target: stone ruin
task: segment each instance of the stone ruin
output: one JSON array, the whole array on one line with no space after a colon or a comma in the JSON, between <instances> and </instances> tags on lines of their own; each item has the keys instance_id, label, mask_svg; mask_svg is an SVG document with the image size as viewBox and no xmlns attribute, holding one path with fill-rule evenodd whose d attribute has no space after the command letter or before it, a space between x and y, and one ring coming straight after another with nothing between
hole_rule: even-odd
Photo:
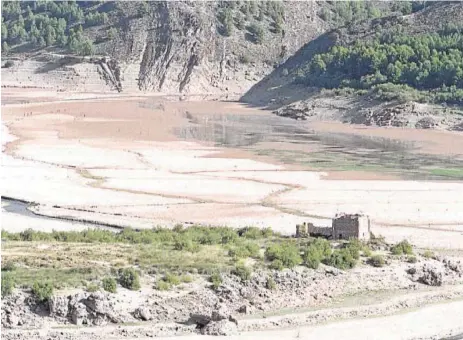
<instances>
[{"instance_id":1,"label":"stone ruin","mask_svg":"<svg viewBox=\"0 0 463 340\"><path fill-rule=\"evenodd\" d=\"M311 223L304 222L303 224L296 225L296 237L306 237L310 236L331 238L336 240L341 239L348 239L353 238L366 241L370 240L370 220L368 216L360 214L347 214L343 213L341 214L337 214L332 221L332 227L318 227Z\"/></svg>"}]
</instances>

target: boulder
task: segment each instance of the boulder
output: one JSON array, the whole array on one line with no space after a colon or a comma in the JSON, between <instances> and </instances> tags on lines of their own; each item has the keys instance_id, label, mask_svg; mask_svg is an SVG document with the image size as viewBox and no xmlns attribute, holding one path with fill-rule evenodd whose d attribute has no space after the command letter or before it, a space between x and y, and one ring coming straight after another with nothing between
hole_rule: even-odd
<instances>
[{"instance_id":1,"label":"boulder","mask_svg":"<svg viewBox=\"0 0 463 340\"><path fill-rule=\"evenodd\" d=\"M228 320L223 320L219 321L213 321L209 323L201 329L201 334L205 335L224 336L228 336L237 335L238 333L238 329L236 323L232 322Z\"/></svg>"},{"instance_id":2,"label":"boulder","mask_svg":"<svg viewBox=\"0 0 463 340\"><path fill-rule=\"evenodd\" d=\"M144 307L140 307L136 309L133 314L135 318L145 321L151 320L152 319L152 315L150 310L148 308Z\"/></svg>"}]
</instances>

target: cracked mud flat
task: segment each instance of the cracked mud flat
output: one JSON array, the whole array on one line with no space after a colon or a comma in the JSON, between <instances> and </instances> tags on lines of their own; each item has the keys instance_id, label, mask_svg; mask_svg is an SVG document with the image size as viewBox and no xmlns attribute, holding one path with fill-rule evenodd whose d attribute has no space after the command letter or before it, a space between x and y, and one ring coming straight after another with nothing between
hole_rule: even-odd
<instances>
[{"instance_id":1,"label":"cracked mud flat","mask_svg":"<svg viewBox=\"0 0 463 340\"><path fill-rule=\"evenodd\" d=\"M268 113L234 103L206 102L170 102L162 98L126 98L122 100L68 99L55 95L53 103L8 104L2 107L3 183L2 195L37 203L32 210L39 215L141 228L182 223L240 226L252 225L272 228L286 234L292 234L296 223L310 221L320 225L329 225L334 214L341 211L354 212L360 210L371 215L374 234L384 235L388 241L395 242L406 238L419 247L451 250L460 253L463 249L463 183L456 180L437 181L403 180L398 174L366 171L359 169L325 170L313 171L317 165L299 161L314 152L333 152L350 134L355 141L348 145L358 152L357 131L350 127L342 131L343 135L333 141L323 134L308 138L305 127L279 117L269 117ZM421 324L428 324L433 313L442 319L438 328L413 327L413 323L394 316L375 319L345 321L298 330L269 331L262 333L243 333L239 339L261 337L270 338L315 337L328 338L353 327L363 327L367 339L375 328L385 331L376 334L387 334L393 324L404 338L429 338L437 334L453 334L459 324L453 317L462 307L460 302L452 302L445 313L440 304L404 314ZM401 152L408 157L420 157L426 154L441 155L443 158L429 158L430 165L439 166L441 159L447 165L462 157L462 135L433 131L404 133L393 129L377 129L370 135L362 128L361 136L367 134L377 149L369 149L369 156L375 152ZM19 214L3 209L3 229L17 231L29 228L49 231L53 229L83 229L87 225L77 222L52 221ZM325 134L327 126L321 123L313 126ZM103 338L121 338L121 334L116 332ZM379 135L395 142L374 139ZM123 338L131 338L128 330ZM347 338L359 335L346 333ZM37 100L36 93L30 102Z\"/></svg>"}]
</instances>

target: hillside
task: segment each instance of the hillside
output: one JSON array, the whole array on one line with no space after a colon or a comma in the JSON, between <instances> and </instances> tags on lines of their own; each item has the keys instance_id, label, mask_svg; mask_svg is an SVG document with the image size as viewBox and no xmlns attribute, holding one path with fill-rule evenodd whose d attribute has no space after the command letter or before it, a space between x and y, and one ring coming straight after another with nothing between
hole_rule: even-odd
<instances>
[{"instance_id":1,"label":"hillside","mask_svg":"<svg viewBox=\"0 0 463 340\"><path fill-rule=\"evenodd\" d=\"M461 112L459 108L463 103L463 37L462 32L463 4L458 2L441 2L428 5L409 15L393 14L377 19L367 20L328 31L305 45L296 54L256 85L242 97L242 101L259 105L266 105L277 109L277 114L304 119L317 115L317 104L326 109L327 103L337 106L333 118L348 122L355 122L402 126L417 125L419 120L426 118L430 127L442 124L455 129L460 129ZM440 116L440 122L435 122L435 116ZM414 120L406 116L410 114L415 115Z\"/></svg>"},{"instance_id":2,"label":"hillside","mask_svg":"<svg viewBox=\"0 0 463 340\"><path fill-rule=\"evenodd\" d=\"M271 72L308 42L331 28L397 11L408 13L423 6L422 2L392 2L370 1L338 2L231 1L211 2L149 2L67 1L61 2L45 1L2 2L2 73L4 86L38 86L84 90L152 91L167 93L242 93Z\"/></svg>"}]
</instances>

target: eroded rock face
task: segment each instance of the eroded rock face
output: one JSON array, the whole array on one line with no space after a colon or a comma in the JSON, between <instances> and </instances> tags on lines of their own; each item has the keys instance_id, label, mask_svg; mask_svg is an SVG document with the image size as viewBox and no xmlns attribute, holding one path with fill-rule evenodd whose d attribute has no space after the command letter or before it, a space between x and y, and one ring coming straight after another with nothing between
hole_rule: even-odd
<instances>
[{"instance_id":1,"label":"eroded rock face","mask_svg":"<svg viewBox=\"0 0 463 340\"><path fill-rule=\"evenodd\" d=\"M69 312L69 301L67 297L65 296L54 296L50 298L49 302L50 316L55 317L53 316L60 317L67 317L67 316Z\"/></svg>"}]
</instances>

